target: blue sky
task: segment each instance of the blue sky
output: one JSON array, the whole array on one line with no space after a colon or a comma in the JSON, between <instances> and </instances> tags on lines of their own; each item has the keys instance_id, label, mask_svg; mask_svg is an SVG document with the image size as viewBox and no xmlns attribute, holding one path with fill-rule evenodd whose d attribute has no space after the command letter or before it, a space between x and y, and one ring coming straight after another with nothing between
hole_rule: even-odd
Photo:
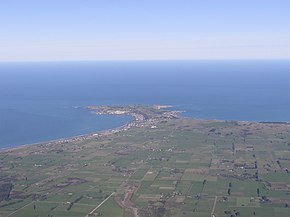
<instances>
[{"instance_id":1,"label":"blue sky","mask_svg":"<svg viewBox=\"0 0 290 217\"><path fill-rule=\"evenodd\" d=\"M9 0L0 2L0 61L44 61L67 60L145 60L198 59L290 59L290 0L284 0L134 0L51 0L47 1L31 0Z\"/></svg>"}]
</instances>

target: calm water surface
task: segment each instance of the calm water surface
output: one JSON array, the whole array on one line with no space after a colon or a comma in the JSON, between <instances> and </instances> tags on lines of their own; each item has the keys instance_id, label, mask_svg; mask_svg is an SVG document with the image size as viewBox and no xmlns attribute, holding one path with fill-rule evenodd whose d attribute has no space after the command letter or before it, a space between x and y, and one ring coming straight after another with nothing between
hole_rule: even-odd
<instances>
[{"instance_id":1,"label":"calm water surface","mask_svg":"<svg viewBox=\"0 0 290 217\"><path fill-rule=\"evenodd\" d=\"M174 105L176 109L186 111L184 115L197 118L238 120L249 121L290 121L290 61L183 61L123 62L75 62L41 63L0 63L0 147L10 147L33 143L94 132L120 126L129 121L131 117L123 116L97 116L83 108L89 105L158 104L167 104Z\"/></svg>"}]
</instances>

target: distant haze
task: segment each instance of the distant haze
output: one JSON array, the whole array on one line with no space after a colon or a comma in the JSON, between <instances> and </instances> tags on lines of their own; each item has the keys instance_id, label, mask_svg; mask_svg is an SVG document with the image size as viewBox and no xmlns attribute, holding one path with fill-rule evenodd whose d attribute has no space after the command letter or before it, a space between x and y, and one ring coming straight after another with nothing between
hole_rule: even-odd
<instances>
[{"instance_id":1,"label":"distant haze","mask_svg":"<svg viewBox=\"0 0 290 217\"><path fill-rule=\"evenodd\" d=\"M151 105L156 104L173 105L176 110L186 111L181 115L197 118L251 121L290 121L290 60L247 61L143 61L72 62L28 63L0 63L0 148L28 144L94 132L120 126L128 121L128 117L118 116L94 116L84 109L85 106L94 105L123 105L144 104Z\"/></svg>"},{"instance_id":2,"label":"distant haze","mask_svg":"<svg viewBox=\"0 0 290 217\"><path fill-rule=\"evenodd\" d=\"M290 1L284 0L221 0L217 1L211 0L181 0L177 1L171 0L107 0L103 1L59 0L42 1L32 0L10 0L0 2L0 61L51 61L74 60L150 60L193 59L290 59Z\"/></svg>"}]
</instances>

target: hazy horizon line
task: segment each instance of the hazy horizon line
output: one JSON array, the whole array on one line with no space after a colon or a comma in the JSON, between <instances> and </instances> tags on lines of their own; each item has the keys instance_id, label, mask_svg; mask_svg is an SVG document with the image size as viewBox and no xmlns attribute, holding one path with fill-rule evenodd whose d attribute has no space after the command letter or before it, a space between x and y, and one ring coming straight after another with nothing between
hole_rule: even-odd
<instances>
[{"instance_id":1,"label":"hazy horizon line","mask_svg":"<svg viewBox=\"0 0 290 217\"><path fill-rule=\"evenodd\" d=\"M219 59L219 58L213 59L215 58L209 59L204 59L200 58L202 59L115 59L87 60L37 60L17 60L1 61L0 59L0 63L41 63L60 62L168 62L172 61L176 62L181 61L179 62L186 61L290 61L290 58L240 58Z\"/></svg>"}]
</instances>

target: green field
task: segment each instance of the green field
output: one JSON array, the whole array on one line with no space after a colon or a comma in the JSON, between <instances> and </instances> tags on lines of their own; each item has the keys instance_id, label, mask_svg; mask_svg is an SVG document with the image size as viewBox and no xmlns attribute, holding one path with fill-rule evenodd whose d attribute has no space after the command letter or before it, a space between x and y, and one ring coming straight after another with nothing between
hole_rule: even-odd
<instances>
[{"instance_id":1,"label":"green field","mask_svg":"<svg viewBox=\"0 0 290 217\"><path fill-rule=\"evenodd\" d=\"M290 125L284 124L259 123L228 121L216 121L198 120L183 118L164 110L153 107L140 106L131 108L137 114L146 115L146 119L137 121L127 129L91 137L19 148L0 152L0 217L59 217L63 216L144 217L148 216L165 217L213 216L270 217L290 217L290 175L288 170L290 166Z\"/></svg>"}]
</instances>

